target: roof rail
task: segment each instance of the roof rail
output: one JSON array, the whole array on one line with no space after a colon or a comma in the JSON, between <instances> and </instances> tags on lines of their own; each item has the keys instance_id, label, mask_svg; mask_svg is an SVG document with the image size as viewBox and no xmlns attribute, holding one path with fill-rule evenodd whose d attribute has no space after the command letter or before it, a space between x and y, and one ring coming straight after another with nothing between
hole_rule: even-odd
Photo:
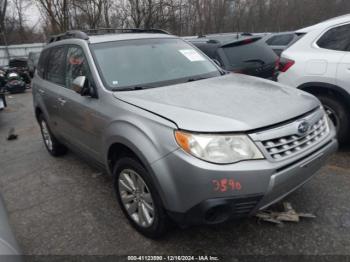
<instances>
[{"instance_id":1,"label":"roof rail","mask_svg":"<svg viewBox=\"0 0 350 262\"><path fill-rule=\"evenodd\" d=\"M155 33L166 34L170 34L170 33L164 30L160 29L156 29L152 28L150 29L130 28L99 28L95 29L91 29L85 30L83 31L89 35L98 35L109 34L128 33Z\"/></svg>"},{"instance_id":2,"label":"roof rail","mask_svg":"<svg viewBox=\"0 0 350 262\"><path fill-rule=\"evenodd\" d=\"M65 33L53 36L51 36L48 42L50 43L55 42L66 39L76 38L79 39L88 40L89 38L87 34L81 31L77 30L71 30L73 31L68 31Z\"/></svg>"},{"instance_id":3,"label":"roof rail","mask_svg":"<svg viewBox=\"0 0 350 262\"><path fill-rule=\"evenodd\" d=\"M151 28L151 29L129 28L98 28L98 29L76 30L66 31L68 32L64 33L50 37L48 43L56 42L61 40L68 39L73 39L71 38L79 39L88 40L90 35L91 36L110 34L135 33L153 33L166 34L170 34L170 33L164 30Z\"/></svg>"}]
</instances>

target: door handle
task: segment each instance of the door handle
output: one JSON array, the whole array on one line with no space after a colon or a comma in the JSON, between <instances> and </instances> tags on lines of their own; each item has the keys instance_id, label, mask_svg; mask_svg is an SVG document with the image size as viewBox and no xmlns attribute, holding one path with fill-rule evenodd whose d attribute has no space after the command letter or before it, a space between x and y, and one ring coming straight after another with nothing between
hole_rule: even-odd
<instances>
[{"instance_id":1,"label":"door handle","mask_svg":"<svg viewBox=\"0 0 350 262\"><path fill-rule=\"evenodd\" d=\"M59 98L57 99L58 101L61 105L62 106L64 106L65 105L67 101L66 100L62 98Z\"/></svg>"},{"instance_id":2,"label":"door handle","mask_svg":"<svg viewBox=\"0 0 350 262\"><path fill-rule=\"evenodd\" d=\"M38 89L38 92L43 95L45 94L45 91L41 89Z\"/></svg>"}]
</instances>

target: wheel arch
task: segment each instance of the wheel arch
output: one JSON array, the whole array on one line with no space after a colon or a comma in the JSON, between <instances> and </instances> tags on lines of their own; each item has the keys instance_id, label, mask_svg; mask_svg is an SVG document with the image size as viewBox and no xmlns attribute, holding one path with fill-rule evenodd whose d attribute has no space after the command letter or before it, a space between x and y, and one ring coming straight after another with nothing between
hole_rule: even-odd
<instances>
[{"instance_id":1,"label":"wheel arch","mask_svg":"<svg viewBox=\"0 0 350 262\"><path fill-rule=\"evenodd\" d=\"M334 97L338 100L342 102L347 106L348 110L350 109L350 95L347 91L340 87L339 86L327 83L319 82L311 82L300 85L298 88L299 89L312 94L316 96L319 94L325 94L330 95Z\"/></svg>"},{"instance_id":2,"label":"wheel arch","mask_svg":"<svg viewBox=\"0 0 350 262\"><path fill-rule=\"evenodd\" d=\"M135 159L146 169L150 176L150 179L157 190L163 204L166 203L166 199L165 194L160 184L158 179L150 165L146 156L131 142L124 139L118 139L113 143L109 145L107 156L107 166L109 174L113 175L113 170L114 166L117 162L117 161L123 157L130 157Z\"/></svg>"},{"instance_id":3,"label":"wheel arch","mask_svg":"<svg viewBox=\"0 0 350 262\"><path fill-rule=\"evenodd\" d=\"M113 169L118 160L124 157L130 157L136 159L141 165L147 169L146 160L142 153L136 151L138 151L138 150L128 142L124 141L116 141L109 146L107 154L108 170L112 175Z\"/></svg>"}]
</instances>

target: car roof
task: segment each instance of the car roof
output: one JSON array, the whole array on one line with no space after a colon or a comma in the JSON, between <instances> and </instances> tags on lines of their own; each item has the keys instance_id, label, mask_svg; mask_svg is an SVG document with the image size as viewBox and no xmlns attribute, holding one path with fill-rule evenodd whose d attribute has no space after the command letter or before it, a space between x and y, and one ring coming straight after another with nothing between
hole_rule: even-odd
<instances>
[{"instance_id":1,"label":"car roof","mask_svg":"<svg viewBox=\"0 0 350 262\"><path fill-rule=\"evenodd\" d=\"M97 35L93 35L89 36L89 42L93 44L100 43L118 41L130 40L145 39L152 39L177 38L176 36L172 35L163 34L149 33L124 33L122 34L111 34Z\"/></svg>"},{"instance_id":2,"label":"car roof","mask_svg":"<svg viewBox=\"0 0 350 262\"><path fill-rule=\"evenodd\" d=\"M308 33L315 30L321 29L325 29L333 26L342 24L350 22L350 14L346 14L348 15L345 15L333 18L330 19L322 22L315 25L304 28L297 31L295 32L298 33Z\"/></svg>"}]
</instances>

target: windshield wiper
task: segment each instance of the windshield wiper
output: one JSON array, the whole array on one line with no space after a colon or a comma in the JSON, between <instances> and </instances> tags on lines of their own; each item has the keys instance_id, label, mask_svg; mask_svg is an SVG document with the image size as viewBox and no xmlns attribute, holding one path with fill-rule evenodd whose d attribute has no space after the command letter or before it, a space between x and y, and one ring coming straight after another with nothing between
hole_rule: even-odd
<instances>
[{"instance_id":1,"label":"windshield wiper","mask_svg":"<svg viewBox=\"0 0 350 262\"><path fill-rule=\"evenodd\" d=\"M114 88L113 87L112 92L123 91L134 91L143 90L148 88L152 88L151 87L143 86L132 86L134 87L118 88Z\"/></svg>"},{"instance_id":2,"label":"windshield wiper","mask_svg":"<svg viewBox=\"0 0 350 262\"><path fill-rule=\"evenodd\" d=\"M193 82L207 79L209 78L199 77L197 78L191 78L186 81L187 82Z\"/></svg>"}]
</instances>

